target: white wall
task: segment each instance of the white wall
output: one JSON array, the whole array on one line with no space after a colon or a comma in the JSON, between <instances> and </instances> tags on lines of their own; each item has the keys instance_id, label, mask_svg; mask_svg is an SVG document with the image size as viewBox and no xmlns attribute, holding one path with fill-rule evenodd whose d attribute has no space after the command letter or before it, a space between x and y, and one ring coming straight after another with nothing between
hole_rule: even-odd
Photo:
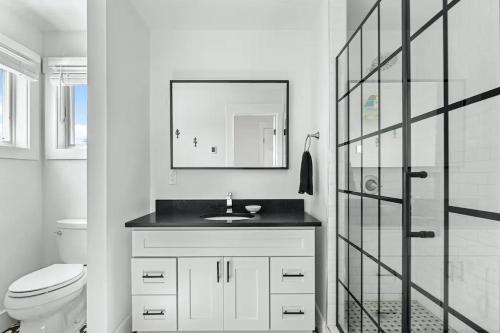
<instances>
[{"instance_id":1,"label":"white wall","mask_svg":"<svg viewBox=\"0 0 500 333\"><path fill-rule=\"evenodd\" d=\"M328 264L327 247L328 243L327 232L330 221L328 220L329 180L329 131L330 104L329 97L329 65L328 0L321 0L314 29L315 44L313 46L313 56L311 60L311 66L314 77L309 88L311 92L312 107L309 113L311 132L320 131L320 140L313 140L310 151L313 159L314 191L314 196L306 196L306 209L323 222L322 228L316 228L316 297L318 326L322 333L326 324Z\"/></svg>"},{"instance_id":2,"label":"white wall","mask_svg":"<svg viewBox=\"0 0 500 333\"><path fill-rule=\"evenodd\" d=\"M329 140L330 144L329 153L329 174L331 175L328 180L329 192L330 194L328 203L329 207L328 212L328 217L329 223L327 232L328 236L327 255L328 259L327 288L327 302L326 319L328 327L331 332L337 332L336 324L336 249L337 247L336 242L337 238L336 233L336 177L335 179L337 161L336 160L336 118L331 116L329 122ZM328 29L329 33L330 83L330 103L331 115L335 115L336 109L335 93L337 88L336 83L335 59L340 50L346 42L347 28L347 0L329 0L329 16Z\"/></svg>"},{"instance_id":3,"label":"white wall","mask_svg":"<svg viewBox=\"0 0 500 333\"><path fill-rule=\"evenodd\" d=\"M312 130L309 115L313 105L310 85L317 77L311 68L314 40L313 30L292 31L206 30L185 30L181 31L161 30L152 30L151 35L151 189L152 205L155 199L178 198L223 198L226 191L232 191L236 198L295 198L302 197L298 193L300 162L305 135ZM177 185L168 185L168 177L170 164L169 147L169 79L290 79L290 169L273 171L253 170L177 170Z\"/></svg>"},{"instance_id":4,"label":"white wall","mask_svg":"<svg viewBox=\"0 0 500 333\"><path fill-rule=\"evenodd\" d=\"M89 271L88 320L89 332L130 332L131 299L130 294L130 263L131 245L130 232L124 228L124 222L149 212L149 111L149 36L147 30L127 0L90 0L88 9L89 45L89 137L88 154L89 168L88 172L89 224Z\"/></svg>"},{"instance_id":5,"label":"white wall","mask_svg":"<svg viewBox=\"0 0 500 333\"><path fill-rule=\"evenodd\" d=\"M306 198L306 210L324 222L324 226L317 231L317 303L320 314L319 320L326 320L327 251L328 185L329 135L329 94L328 1L324 0L318 8L318 23L309 30L152 30L151 38L151 210L155 199L204 198L223 198L225 192L230 191L238 198ZM177 170L177 185L168 185L170 163L169 146L169 82L173 79L290 79L290 169L285 171L253 170ZM300 164L305 136L318 130L322 133L320 140L312 142L311 151L313 156L315 193L313 197L298 195Z\"/></svg>"},{"instance_id":6,"label":"white wall","mask_svg":"<svg viewBox=\"0 0 500 333\"><path fill-rule=\"evenodd\" d=\"M43 37L43 57L85 57L87 54L87 31L55 31L53 32L44 32Z\"/></svg>"},{"instance_id":7,"label":"white wall","mask_svg":"<svg viewBox=\"0 0 500 333\"><path fill-rule=\"evenodd\" d=\"M86 160L45 160L43 164L43 263L44 266L54 263L60 262L60 260L57 248L56 231L56 221L65 218L87 218L87 165Z\"/></svg>"},{"instance_id":8,"label":"white wall","mask_svg":"<svg viewBox=\"0 0 500 333\"><path fill-rule=\"evenodd\" d=\"M41 198L42 194L41 173L41 164L39 160L22 160L0 159L0 186L2 190L0 194L0 235L2 235L2 251L0 251L0 265L2 273L0 275L0 296L2 300L10 283L21 276L40 267L41 261L42 240L39 236L42 231L42 213ZM42 47L42 34L27 22L18 17L5 8L0 7L0 33L1 33L40 54ZM3 313L3 300L0 304L0 318ZM36 108L33 112L40 112Z\"/></svg>"},{"instance_id":9,"label":"white wall","mask_svg":"<svg viewBox=\"0 0 500 333\"><path fill-rule=\"evenodd\" d=\"M87 218L87 160L48 160L44 158L42 175L43 183L43 264L47 265L58 262L60 259L57 250L56 234L56 220L64 218ZM80 32L44 32L43 37L43 57L87 57L87 34L84 30Z\"/></svg>"}]
</instances>

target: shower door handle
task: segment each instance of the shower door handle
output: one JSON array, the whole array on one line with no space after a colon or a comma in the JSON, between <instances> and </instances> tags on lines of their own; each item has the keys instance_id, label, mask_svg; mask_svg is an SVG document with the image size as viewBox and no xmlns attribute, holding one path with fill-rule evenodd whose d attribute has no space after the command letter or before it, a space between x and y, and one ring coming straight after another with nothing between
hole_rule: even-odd
<instances>
[{"instance_id":1,"label":"shower door handle","mask_svg":"<svg viewBox=\"0 0 500 333\"><path fill-rule=\"evenodd\" d=\"M409 233L409 237L416 238L433 238L435 237L435 233L432 231L419 231L417 232L411 232Z\"/></svg>"},{"instance_id":2,"label":"shower door handle","mask_svg":"<svg viewBox=\"0 0 500 333\"><path fill-rule=\"evenodd\" d=\"M428 177L428 173L425 171L419 171L417 172L407 172L408 176L412 178L421 178L423 179Z\"/></svg>"}]
</instances>

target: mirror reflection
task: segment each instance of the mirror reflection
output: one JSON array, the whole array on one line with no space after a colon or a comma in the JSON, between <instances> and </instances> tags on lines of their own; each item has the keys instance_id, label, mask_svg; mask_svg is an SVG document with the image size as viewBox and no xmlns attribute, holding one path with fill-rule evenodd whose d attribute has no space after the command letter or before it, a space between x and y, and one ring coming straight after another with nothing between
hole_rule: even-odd
<instances>
[{"instance_id":1,"label":"mirror reflection","mask_svg":"<svg viewBox=\"0 0 500 333\"><path fill-rule=\"evenodd\" d=\"M287 131L288 107L288 81L171 81L171 163L173 168L287 168L288 135Z\"/></svg>"}]
</instances>

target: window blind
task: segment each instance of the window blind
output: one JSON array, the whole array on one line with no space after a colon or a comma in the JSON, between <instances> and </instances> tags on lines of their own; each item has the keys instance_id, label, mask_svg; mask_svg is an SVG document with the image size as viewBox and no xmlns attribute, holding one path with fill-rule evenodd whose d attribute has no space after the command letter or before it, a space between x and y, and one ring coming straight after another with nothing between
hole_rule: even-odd
<instances>
[{"instance_id":1,"label":"window blind","mask_svg":"<svg viewBox=\"0 0 500 333\"><path fill-rule=\"evenodd\" d=\"M29 79L35 81L39 79L41 64L40 56L18 43L5 36L0 34L0 67L4 68L15 73L23 75Z\"/></svg>"},{"instance_id":2,"label":"window blind","mask_svg":"<svg viewBox=\"0 0 500 333\"><path fill-rule=\"evenodd\" d=\"M86 58L47 58L44 63L44 73L49 79L52 84L59 86L64 86L86 84L87 82L87 62Z\"/></svg>"}]
</instances>

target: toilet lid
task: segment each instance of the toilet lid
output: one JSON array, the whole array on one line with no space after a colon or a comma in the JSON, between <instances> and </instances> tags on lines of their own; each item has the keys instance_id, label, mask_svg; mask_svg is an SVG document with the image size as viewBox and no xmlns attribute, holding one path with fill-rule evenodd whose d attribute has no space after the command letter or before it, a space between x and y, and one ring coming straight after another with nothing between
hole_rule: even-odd
<instances>
[{"instance_id":1,"label":"toilet lid","mask_svg":"<svg viewBox=\"0 0 500 333\"><path fill-rule=\"evenodd\" d=\"M47 289L53 290L69 284L79 279L83 275L84 267L82 264L54 264L21 277L9 286L9 292L14 293L18 293L47 292Z\"/></svg>"}]
</instances>

